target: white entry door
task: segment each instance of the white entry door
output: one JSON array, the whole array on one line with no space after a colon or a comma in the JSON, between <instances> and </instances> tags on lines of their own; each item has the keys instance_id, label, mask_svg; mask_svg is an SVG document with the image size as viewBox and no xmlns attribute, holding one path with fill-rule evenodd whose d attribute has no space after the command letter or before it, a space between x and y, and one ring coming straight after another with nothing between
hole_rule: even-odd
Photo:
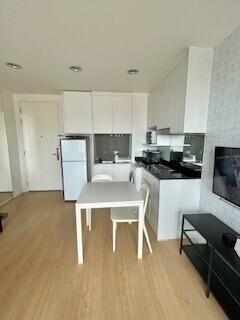
<instances>
[{"instance_id":1,"label":"white entry door","mask_svg":"<svg viewBox=\"0 0 240 320\"><path fill-rule=\"evenodd\" d=\"M59 156L58 125L58 106L57 102L23 102L20 104L22 115L23 134L28 186L29 191L56 190L62 190L61 168L61 164Z\"/></svg>"}]
</instances>

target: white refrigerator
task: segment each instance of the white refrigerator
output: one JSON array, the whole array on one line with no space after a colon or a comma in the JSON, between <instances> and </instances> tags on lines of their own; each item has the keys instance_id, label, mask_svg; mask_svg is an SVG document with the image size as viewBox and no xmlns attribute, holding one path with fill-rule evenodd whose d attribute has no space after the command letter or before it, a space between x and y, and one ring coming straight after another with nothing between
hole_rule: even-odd
<instances>
[{"instance_id":1,"label":"white refrigerator","mask_svg":"<svg viewBox=\"0 0 240 320\"><path fill-rule=\"evenodd\" d=\"M87 139L73 138L66 138L61 140L61 151L62 171L63 181L64 201L73 201L77 200L82 189L84 185L88 179L88 162L87 143Z\"/></svg>"}]
</instances>

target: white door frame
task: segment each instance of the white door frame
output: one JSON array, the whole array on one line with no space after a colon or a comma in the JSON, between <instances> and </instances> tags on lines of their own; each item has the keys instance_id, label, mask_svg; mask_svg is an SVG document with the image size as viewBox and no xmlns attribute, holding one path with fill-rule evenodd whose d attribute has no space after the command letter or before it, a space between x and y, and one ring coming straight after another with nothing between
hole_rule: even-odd
<instances>
[{"instance_id":1,"label":"white door frame","mask_svg":"<svg viewBox=\"0 0 240 320\"><path fill-rule=\"evenodd\" d=\"M27 192L29 191L27 183L27 173L26 160L24 154L24 142L22 122L21 119L20 104L26 102L30 102L34 103L39 102L45 103L53 102L57 103L58 107L58 123L59 135L63 134L63 130L62 109L62 96L60 95L52 95L22 94L14 94L13 98L14 98L15 113L16 121L17 132L18 138L18 142L21 171L22 186L23 192Z\"/></svg>"}]
</instances>

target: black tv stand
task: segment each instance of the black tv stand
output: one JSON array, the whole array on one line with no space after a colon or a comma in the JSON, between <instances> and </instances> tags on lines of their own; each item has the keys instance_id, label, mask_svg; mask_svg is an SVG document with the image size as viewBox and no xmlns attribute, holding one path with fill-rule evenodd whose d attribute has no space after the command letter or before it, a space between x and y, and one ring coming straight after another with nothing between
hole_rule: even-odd
<instances>
[{"instance_id":1,"label":"black tv stand","mask_svg":"<svg viewBox=\"0 0 240 320\"><path fill-rule=\"evenodd\" d=\"M240 259L233 248L228 247L223 243L222 238L223 232L230 232L238 236L240 235L210 213L204 214L187 214L183 215L180 245L180 253L184 252L188 257L206 283L206 296L209 297L211 291L212 292L230 319L240 319ZM205 240L199 244L192 240L191 235L192 231L197 231ZM190 223L190 227L185 228L186 222Z\"/></svg>"},{"instance_id":2,"label":"black tv stand","mask_svg":"<svg viewBox=\"0 0 240 320\"><path fill-rule=\"evenodd\" d=\"M8 214L6 213L0 213L0 232L4 231L3 230L2 221L8 217Z\"/></svg>"}]
</instances>

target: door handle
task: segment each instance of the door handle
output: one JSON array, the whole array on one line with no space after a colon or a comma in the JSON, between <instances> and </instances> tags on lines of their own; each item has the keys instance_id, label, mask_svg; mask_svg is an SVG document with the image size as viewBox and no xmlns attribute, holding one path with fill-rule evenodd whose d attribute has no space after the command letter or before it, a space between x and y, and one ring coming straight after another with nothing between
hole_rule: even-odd
<instances>
[{"instance_id":1,"label":"door handle","mask_svg":"<svg viewBox=\"0 0 240 320\"><path fill-rule=\"evenodd\" d=\"M57 156L57 161L59 161L60 157L59 152L59 148L57 146L56 150Z\"/></svg>"},{"instance_id":2,"label":"door handle","mask_svg":"<svg viewBox=\"0 0 240 320\"><path fill-rule=\"evenodd\" d=\"M58 162L60 158L59 152L59 148L57 146L56 151L56 153L51 154L55 156L56 156Z\"/></svg>"}]
</instances>

